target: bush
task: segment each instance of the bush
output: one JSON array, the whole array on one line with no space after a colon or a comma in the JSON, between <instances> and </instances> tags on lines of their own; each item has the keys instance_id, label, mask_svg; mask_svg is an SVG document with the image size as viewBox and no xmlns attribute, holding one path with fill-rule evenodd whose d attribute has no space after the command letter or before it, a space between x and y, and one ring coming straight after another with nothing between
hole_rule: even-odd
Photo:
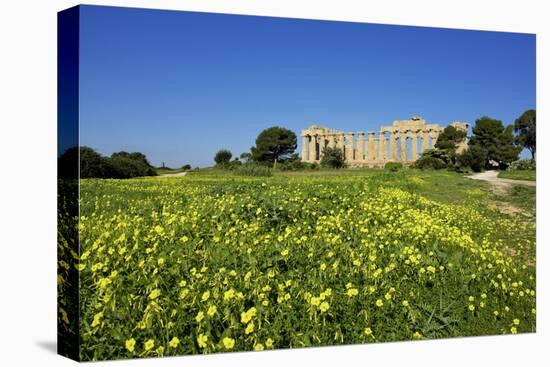
<instances>
[{"instance_id":1,"label":"bush","mask_svg":"<svg viewBox=\"0 0 550 367\"><path fill-rule=\"evenodd\" d=\"M345 167L345 160L344 155L342 150L338 148L325 147L323 150L323 155L320 164L324 167L333 168L337 168L336 169Z\"/></svg>"},{"instance_id":2,"label":"bush","mask_svg":"<svg viewBox=\"0 0 550 367\"><path fill-rule=\"evenodd\" d=\"M396 172L403 168L403 164L400 162L388 162L384 165L384 169L386 169L392 172Z\"/></svg>"},{"instance_id":3,"label":"bush","mask_svg":"<svg viewBox=\"0 0 550 367\"><path fill-rule=\"evenodd\" d=\"M519 160L512 162L508 168L508 170L536 170L536 162L535 160L527 159L521 159L523 160Z\"/></svg>"},{"instance_id":4,"label":"bush","mask_svg":"<svg viewBox=\"0 0 550 367\"><path fill-rule=\"evenodd\" d=\"M234 160L225 165L227 168L233 170L237 168L242 165L242 162L237 159Z\"/></svg>"},{"instance_id":5,"label":"bush","mask_svg":"<svg viewBox=\"0 0 550 367\"><path fill-rule=\"evenodd\" d=\"M242 176L268 177L273 176L273 168L263 165L250 163L248 164L243 164L235 169L235 174Z\"/></svg>"},{"instance_id":6,"label":"bush","mask_svg":"<svg viewBox=\"0 0 550 367\"><path fill-rule=\"evenodd\" d=\"M442 159L434 157L428 156L423 156L415 162L414 166L415 168L424 169L431 169L438 170L442 169L447 168L447 165Z\"/></svg>"},{"instance_id":7,"label":"bush","mask_svg":"<svg viewBox=\"0 0 550 367\"><path fill-rule=\"evenodd\" d=\"M101 156L101 155L91 148L87 147L80 147L80 178L109 178L116 177L114 168L109 158ZM77 149L73 153L78 153Z\"/></svg>"},{"instance_id":8,"label":"bush","mask_svg":"<svg viewBox=\"0 0 550 367\"><path fill-rule=\"evenodd\" d=\"M191 165L187 164L181 167L183 170L191 170Z\"/></svg>"},{"instance_id":9,"label":"bush","mask_svg":"<svg viewBox=\"0 0 550 367\"><path fill-rule=\"evenodd\" d=\"M305 169L307 167L307 163L303 162L299 160L288 160L278 165L276 167L282 171L296 171Z\"/></svg>"},{"instance_id":10,"label":"bush","mask_svg":"<svg viewBox=\"0 0 550 367\"><path fill-rule=\"evenodd\" d=\"M143 162L135 160L131 158L120 156L114 156L108 159L113 169L112 175L109 177L116 178L129 178L147 176L152 176L157 175L153 168L146 165Z\"/></svg>"},{"instance_id":11,"label":"bush","mask_svg":"<svg viewBox=\"0 0 550 367\"><path fill-rule=\"evenodd\" d=\"M73 166L80 158L80 178L127 178L157 175L156 171L148 162L144 154L137 152L132 153L122 152L115 153L110 157L104 157L91 148L87 147L73 148L66 151L59 159L59 168L61 177L66 175L65 171L71 171Z\"/></svg>"},{"instance_id":12,"label":"bush","mask_svg":"<svg viewBox=\"0 0 550 367\"><path fill-rule=\"evenodd\" d=\"M472 145L461 154L457 155L456 161L459 166L465 167L469 167L475 172L481 172L484 168L486 164L487 160L487 151L479 146L477 145Z\"/></svg>"}]
</instances>

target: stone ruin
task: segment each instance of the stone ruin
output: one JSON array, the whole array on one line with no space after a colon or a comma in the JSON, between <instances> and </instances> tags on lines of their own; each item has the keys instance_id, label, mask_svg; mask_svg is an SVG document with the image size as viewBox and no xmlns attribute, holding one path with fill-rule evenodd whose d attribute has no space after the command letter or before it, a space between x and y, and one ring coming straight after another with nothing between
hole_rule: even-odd
<instances>
[{"instance_id":1,"label":"stone ruin","mask_svg":"<svg viewBox=\"0 0 550 367\"><path fill-rule=\"evenodd\" d=\"M414 116L407 120L397 120L390 126L383 126L378 134L374 131L364 132L344 132L315 125L311 125L308 129L302 130L302 162L319 163L325 147L336 147L342 150L346 161L350 167L380 167L389 162L401 162L405 164L410 164L416 161L423 152L434 147L439 135L444 129L438 124L429 124L420 117ZM458 121L449 124L460 130L467 131L470 124ZM457 154L467 149L467 137L457 145Z\"/></svg>"}]
</instances>

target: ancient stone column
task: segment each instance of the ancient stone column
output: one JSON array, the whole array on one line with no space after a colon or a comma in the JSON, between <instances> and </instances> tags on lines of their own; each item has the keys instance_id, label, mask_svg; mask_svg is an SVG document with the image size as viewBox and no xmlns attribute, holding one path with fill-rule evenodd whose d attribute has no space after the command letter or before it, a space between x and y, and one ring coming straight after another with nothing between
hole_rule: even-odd
<instances>
[{"instance_id":1,"label":"ancient stone column","mask_svg":"<svg viewBox=\"0 0 550 367\"><path fill-rule=\"evenodd\" d=\"M330 134L328 137L328 146L331 148L335 148L336 146L335 136L334 134Z\"/></svg>"},{"instance_id":2,"label":"ancient stone column","mask_svg":"<svg viewBox=\"0 0 550 367\"><path fill-rule=\"evenodd\" d=\"M429 149L429 140L428 142L429 132L425 130L421 132L422 140L421 153Z\"/></svg>"},{"instance_id":3,"label":"ancient stone column","mask_svg":"<svg viewBox=\"0 0 550 367\"><path fill-rule=\"evenodd\" d=\"M338 142L337 146L342 152L343 153L345 149L344 138L344 134L342 133L340 134L338 134Z\"/></svg>"},{"instance_id":4,"label":"ancient stone column","mask_svg":"<svg viewBox=\"0 0 550 367\"><path fill-rule=\"evenodd\" d=\"M380 132L379 134L380 148L380 161L385 162L388 160L387 141L387 140L385 137L384 133Z\"/></svg>"},{"instance_id":5,"label":"ancient stone column","mask_svg":"<svg viewBox=\"0 0 550 367\"><path fill-rule=\"evenodd\" d=\"M400 137L400 154L401 162L404 163L407 161L407 152L406 148L407 148L406 144L407 138L407 133L405 132L401 132Z\"/></svg>"},{"instance_id":6,"label":"ancient stone column","mask_svg":"<svg viewBox=\"0 0 550 367\"><path fill-rule=\"evenodd\" d=\"M379 139L377 138L373 138L373 149L374 149L373 154L373 160L375 161L379 161L380 157L379 148ZM375 132L374 134L373 132L373 137L374 137Z\"/></svg>"},{"instance_id":7,"label":"ancient stone column","mask_svg":"<svg viewBox=\"0 0 550 367\"><path fill-rule=\"evenodd\" d=\"M311 136L310 136L309 155L309 161L311 162L315 162L317 159L317 148L316 150L317 144L317 135L313 135Z\"/></svg>"},{"instance_id":8,"label":"ancient stone column","mask_svg":"<svg viewBox=\"0 0 550 367\"><path fill-rule=\"evenodd\" d=\"M358 133L357 144L357 153L355 157L355 160L359 161L363 161L365 160L364 143L364 132L360 132Z\"/></svg>"},{"instance_id":9,"label":"ancient stone column","mask_svg":"<svg viewBox=\"0 0 550 367\"><path fill-rule=\"evenodd\" d=\"M368 132L367 149L367 161L372 162L374 162L376 159L375 133L373 132Z\"/></svg>"},{"instance_id":10,"label":"ancient stone column","mask_svg":"<svg viewBox=\"0 0 550 367\"><path fill-rule=\"evenodd\" d=\"M308 152L308 137L307 135L303 135L302 138L302 159L300 159L304 162L308 162L309 161Z\"/></svg>"},{"instance_id":11,"label":"ancient stone column","mask_svg":"<svg viewBox=\"0 0 550 367\"><path fill-rule=\"evenodd\" d=\"M347 144L345 154L345 160L349 162L350 160L351 162L354 158L354 134L352 133L348 133L346 134Z\"/></svg>"},{"instance_id":12,"label":"ancient stone column","mask_svg":"<svg viewBox=\"0 0 550 367\"><path fill-rule=\"evenodd\" d=\"M395 133L392 131L391 130L389 138L390 154L390 161L397 161L397 146L396 141L397 137Z\"/></svg>"},{"instance_id":13,"label":"ancient stone column","mask_svg":"<svg viewBox=\"0 0 550 367\"><path fill-rule=\"evenodd\" d=\"M370 162L371 160L371 153L373 149L372 146L372 141L370 136L370 132L367 132L366 144L365 161Z\"/></svg>"},{"instance_id":14,"label":"ancient stone column","mask_svg":"<svg viewBox=\"0 0 550 367\"><path fill-rule=\"evenodd\" d=\"M318 148L319 160L321 160L324 154L323 151L327 144L327 136L325 135L321 135L318 140Z\"/></svg>"},{"instance_id":15,"label":"ancient stone column","mask_svg":"<svg viewBox=\"0 0 550 367\"><path fill-rule=\"evenodd\" d=\"M413 162L417 160L418 158L418 137L417 132L412 132L412 136L411 153L411 161Z\"/></svg>"}]
</instances>

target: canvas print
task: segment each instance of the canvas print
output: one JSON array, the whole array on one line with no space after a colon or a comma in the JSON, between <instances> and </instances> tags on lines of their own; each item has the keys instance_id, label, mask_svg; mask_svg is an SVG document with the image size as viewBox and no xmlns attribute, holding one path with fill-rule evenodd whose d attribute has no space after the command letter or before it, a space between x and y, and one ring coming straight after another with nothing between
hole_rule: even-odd
<instances>
[{"instance_id":1,"label":"canvas print","mask_svg":"<svg viewBox=\"0 0 550 367\"><path fill-rule=\"evenodd\" d=\"M536 332L536 146L535 35L514 33L96 6L77 6L58 13L58 353L78 361L90 361L373 343Z\"/></svg>"}]
</instances>

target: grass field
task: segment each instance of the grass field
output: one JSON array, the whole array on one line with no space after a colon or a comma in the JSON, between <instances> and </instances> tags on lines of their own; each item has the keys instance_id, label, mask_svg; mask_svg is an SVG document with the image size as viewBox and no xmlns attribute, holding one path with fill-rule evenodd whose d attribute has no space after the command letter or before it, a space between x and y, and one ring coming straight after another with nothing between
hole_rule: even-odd
<instances>
[{"instance_id":1,"label":"grass field","mask_svg":"<svg viewBox=\"0 0 550 367\"><path fill-rule=\"evenodd\" d=\"M509 171L503 171L498 174L498 177L503 178L511 179L522 180L536 181L536 170L511 170Z\"/></svg>"},{"instance_id":2,"label":"grass field","mask_svg":"<svg viewBox=\"0 0 550 367\"><path fill-rule=\"evenodd\" d=\"M248 350L529 332L535 332L535 218L507 215L495 210L495 200L518 200L511 197L497 198L485 183L467 179L456 173L407 170L393 173L375 169L303 173L280 173L266 179L193 172L184 177L119 180L83 180L81 187L81 237L80 276L81 358L88 360ZM515 194L534 200L535 190Z\"/></svg>"}]
</instances>

